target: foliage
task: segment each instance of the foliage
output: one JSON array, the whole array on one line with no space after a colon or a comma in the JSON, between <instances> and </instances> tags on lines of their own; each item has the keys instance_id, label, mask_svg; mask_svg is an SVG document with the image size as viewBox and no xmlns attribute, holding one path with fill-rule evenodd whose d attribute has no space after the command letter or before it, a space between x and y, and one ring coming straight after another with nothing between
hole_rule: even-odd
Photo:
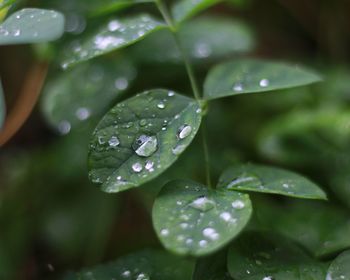
<instances>
[{"instance_id":1,"label":"foliage","mask_svg":"<svg viewBox=\"0 0 350 280\"><path fill-rule=\"evenodd\" d=\"M40 109L45 120L53 131L52 142L43 150L7 151L1 159L7 165L1 172L6 188L1 196L0 228L7 224L6 216L11 216L11 221L0 235L0 279L20 278L17 267L23 262L23 250L29 250L31 239L43 240L58 257L54 260L63 266L57 270L48 262L49 273L43 273L43 278L83 279L196 280L349 279L348 269L350 240L348 172L350 165L346 154L349 150L348 72L341 69L321 75L309 67L273 59L252 58L257 43L252 28L243 21L218 14L208 14L214 6L245 8L249 1L189 0L166 1L162 0L104 1L88 4L84 1L53 1L38 1L42 7L54 8L61 11L35 8L16 9L15 1L0 1L0 16L9 13L0 24L0 45L36 44L34 55L52 64L40 102ZM0 83L0 128L6 121L2 87ZM33 230L28 217L34 213L43 223ZM14 212L10 205L18 200L20 206ZM154 228L141 228L144 222ZM143 249L157 246L164 249ZM40 211L43 204L47 212ZM16 153L16 161L10 158Z\"/></svg>"}]
</instances>

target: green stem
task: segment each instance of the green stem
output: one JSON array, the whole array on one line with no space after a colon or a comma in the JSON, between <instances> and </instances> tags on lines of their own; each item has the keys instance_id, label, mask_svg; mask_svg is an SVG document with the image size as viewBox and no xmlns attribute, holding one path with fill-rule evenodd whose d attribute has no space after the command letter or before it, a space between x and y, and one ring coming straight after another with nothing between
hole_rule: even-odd
<instances>
[{"instance_id":1,"label":"green stem","mask_svg":"<svg viewBox=\"0 0 350 280\"><path fill-rule=\"evenodd\" d=\"M201 97L199 89L190 60L186 53L183 47L180 39L177 32L177 27L174 23L172 18L170 15L166 5L164 4L162 0L154 0L159 10L170 29L174 37L177 46L180 52L183 59L187 74L189 78L193 93L195 98L202 108L203 103ZM203 146L205 160L206 176L207 185L211 188L212 187L211 182L210 170L209 157L209 152L206 137L206 127L204 122L203 122L201 130Z\"/></svg>"},{"instance_id":2,"label":"green stem","mask_svg":"<svg viewBox=\"0 0 350 280\"><path fill-rule=\"evenodd\" d=\"M210 163L209 152L206 135L207 134L207 130L205 120L204 118L201 128L202 139L203 145L204 155L206 170L206 180L207 184L211 189L212 187L211 180L210 167Z\"/></svg>"},{"instance_id":3,"label":"green stem","mask_svg":"<svg viewBox=\"0 0 350 280\"><path fill-rule=\"evenodd\" d=\"M177 32L177 28L169 14L167 7L164 4L162 0L156 0L156 4L158 8L164 19L170 28L175 39L176 44L180 52L184 62L185 66L191 85L195 99L201 104L201 100L199 88L196 80L192 66L188 57L182 45Z\"/></svg>"}]
</instances>

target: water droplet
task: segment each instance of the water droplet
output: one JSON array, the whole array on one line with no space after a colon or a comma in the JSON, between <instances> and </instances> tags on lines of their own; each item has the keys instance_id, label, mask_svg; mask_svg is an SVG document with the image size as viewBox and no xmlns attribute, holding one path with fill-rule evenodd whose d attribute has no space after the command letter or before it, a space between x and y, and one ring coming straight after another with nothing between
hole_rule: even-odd
<instances>
[{"instance_id":1,"label":"water droplet","mask_svg":"<svg viewBox=\"0 0 350 280\"><path fill-rule=\"evenodd\" d=\"M137 162L133 164L132 167L133 171L137 173L141 172L143 168L142 164L138 162Z\"/></svg>"},{"instance_id":2,"label":"water droplet","mask_svg":"<svg viewBox=\"0 0 350 280\"><path fill-rule=\"evenodd\" d=\"M236 201L232 202L232 204L231 204L233 208L237 209L241 209L245 207L245 203L243 201L239 200L234 200Z\"/></svg>"},{"instance_id":3,"label":"water droplet","mask_svg":"<svg viewBox=\"0 0 350 280\"><path fill-rule=\"evenodd\" d=\"M253 188L260 187L262 184L258 177L257 176L246 173L244 173L242 174L231 181L227 186L228 189L235 188L248 188L246 187Z\"/></svg>"},{"instance_id":4,"label":"water droplet","mask_svg":"<svg viewBox=\"0 0 350 280\"><path fill-rule=\"evenodd\" d=\"M286 183L284 183L283 182L282 187L288 189L289 187L290 186Z\"/></svg>"},{"instance_id":5,"label":"water droplet","mask_svg":"<svg viewBox=\"0 0 350 280\"><path fill-rule=\"evenodd\" d=\"M265 87L269 86L269 80L267 79L264 79L260 80L259 84L261 87Z\"/></svg>"},{"instance_id":6,"label":"water droplet","mask_svg":"<svg viewBox=\"0 0 350 280\"><path fill-rule=\"evenodd\" d=\"M204 211L208 211L214 207L215 206L215 202L211 200L204 196L203 196L196 199L190 203L190 206L198 210Z\"/></svg>"},{"instance_id":7,"label":"water droplet","mask_svg":"<svg viewBox=\"0 0 350 280\"><path fill-rule=\"evenodd\" d=\"M179 155L180 154L186 149L186 145L178 145L172 149L172 153L175 155Z\"/></svg>"},{"instance_id":8,"label":"water droplet","mask_svg":"<svg viewBox=\"0 0 350 280\"><path fill-rule=\"evenodd\" d=\"M76 112L76 117L80 120L85 120L89 118L90 114L90 110L87 108L81 107L83 108L78 108Z\"/></svg>"},{"instance_id":9,"label":"water droplet","mask_svg":"<svg viewBox=\"0 0 350 280\"><path fill-rule=\"evenodd\" d=\"M167 229L162 229L160 233L161 236L168 236L169 234L169 230Z\"/></svg>"},{"instance_id":10,"label":"water droplet","mask_svg":"<svg viewBox=\"0 0 350 280\"><path fill-rule=\"evenodd\" d=\"M162 102L161 102L157 104L157 107L160 109L164 109L165 108L165 104Z\"/></svg>"},{"instance_id":11,"label":"water droplet","mask_svg":"<svg viewBox=\"0 0 350 280\"><path fill-rule=\"evenodd\" d=\"M231 214L228 212L223 212L220 214L220 218L227 222L231 220Z\"/></svg>"},{"instance_id":12,"label":"water droplet","mask_svg":"<svg viewBox=\"0 0 350 280\"><path fill-rule=\"evenodd\" d=\"M212 52L210 45L202 42L198 42L195 46L195 48L194 53L195 57L201 58L205 58L209 57Z\"/></svg>"},{"instance_id":13,"label":"water droplet","mask_svg":"<svg viewBox=\"0 0 350 280\"><path fill-rule=\"evenodd\" d=\"M145 169L151 172L155 169L153 169L154 164L155 163L151 161L147 161L145 165Z\"/></svg>"},{"instance_id":14,"label":"water droplet","mask_svg":"<svg viewBox=\"0 0 350 280\"><path fill-rule=\"evenodd\" d=\"M61 121L58 125L58 129L60 133L64 135L69 133L71 129L71 125L68 121L64 120L65 121Z\"/></svg>"},{"instance_id":15,"label":"water droplet","mask_svg":"<svg viewBox=\"0 0 350 280\"><path fill-rule=\"evenodd\" d=\"M208 244L209 243L205 240L200 240L198 244L199 244L200 247L206 247Z\"/></svg>"},{"instance_id":16,"label":"water droplet","mask_svg":"<svg viewBox=\"0 0 350 280\"><path fill-rule=\"evenodd\" d=\"M119 77L121 78L117 78L115 82L115 88L119 90L123 90L127 89L127 88L129 84L128 80L124 77Z\"/></svg>"},{"instance_id":17,"label":"water droplet","mask_svg":"<svg viewBox=\"0 0 350 280\"><path fill-rule=\"evenodd\" d=\"M146 125L147 125L147 120L143 119L139 121L139 125L142 127Z\"/></svg>"},{"instance_id":18,"label":"water droplet","mask_svg":"<svg viewBox=\"0 0 350 280\"><path fill-rule=\"evenodd\" d=\"M121 276L125 278L126 278L130 277L131 273L129 270L125 270L127 271L122 272Z\"/></svg>"},{"instance_id":19,"label":"water droplet","mask_svg":"<svg viewBox=\"0 0 350 280\"><path fill-rule=\"evenodd\" d=\"M169 91L168 94L169 97L171 97L175 95L175 92L173 91Z\"/></svg>"},{"instance_id":20,"label":"water droplet","mask_svg":"<svg viewBox=\"0 0 350 280\"><path fill-rule=\"evenodd\" d=\"M203 236L204 236L212 240L216 240L219 239L219 235L214 228L207 227L209 228L205 228L202 232Z\"/></svg>"},{"instance_id":21,"label":"water droplet","mask_svg":"<svg viewBox=\"0 0 350 280\"><path fill-rule=\"evenodd\" d=\"M113 20L109 22L108 25L108 30L112 32L113 32L119 29L121 26L120 22L116 20Z\"/></svg>"},{"instance_id":22,"label":"water droplet","mask_svg":"<svg viewBox=\"0 0 350 280\"><path fill-rule=\"evenodd\" d=\"M242 83L236 83L235 85L234 83L233 89L235 92L239 92L243 91L243 87Z\"/></svg>"},{"instance_id":23,"label":"water droplet","mask_svg":"<svg viewBox=\"0 0 350 280\"><path fill-rule=\"evenodd\" d=\"M271 276L266 276L261 280L273 280L273 277Z\"/></svg>"},{"instance_id":24,"label":"water droplet","mask_svg":"<svg viewBox=\"0 0 350 280\"><path fill-rule=\"evenodd\" d=\"M192 128L190 125L185 124L181 126L178 131L177 135L179 139L183 139L187 137L191 134Z\"/></svg>"},{"instance_id":25,"label":"water droplet","mask_svg":"<svg viewBox=\"0 0 350 280\"><path fill-rule=\"evenodd\" d=\"M14 29L13 35L16 37L20 35L21 33L22 32L18 29L16 29L15 31Z\"/></svg>"},{"instance_id":26,"label":"water droplet","mask_svg":"<svg viewBox=\"0 0 350 280\"><path fill-rule=\"evenodd\" d=\"M115 147L119 145L120 143L120 142L117 136L112 136L109 140L108 142L110 146Z\"/></svg>"},{"instance_id":27,"label":"water droplet","mask_svg":"<svg viewBox=\"0 0 350 280\"><path fill-rule=\"evenodd\" d=\"M140 135L135 141L132 146L136 154L142 157L148 157L152 155L157 150L158 144L157 138L154 136Z\"/></svg>"}]
</instances>

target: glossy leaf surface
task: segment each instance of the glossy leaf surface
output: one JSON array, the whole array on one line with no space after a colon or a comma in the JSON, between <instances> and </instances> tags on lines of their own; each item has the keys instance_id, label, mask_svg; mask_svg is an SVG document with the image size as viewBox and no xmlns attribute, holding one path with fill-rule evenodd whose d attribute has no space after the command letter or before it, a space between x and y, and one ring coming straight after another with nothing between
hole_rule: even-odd
<instances>
[{"instance_id":1,"label":"glossy leaf surface","mask_svg":"<svg viewBox=\"0 0 350 280\"><path fill-rule=\"evenodd\" d=\"M138 186L156 177L171 165L192 141L198 130L201 120L201 113L198 103L192 99L167 90L155 89L138 95L118 104L108 112L98 125L92 136L89 157L90 178L93 182L102 184L101 189L107 192L117 192Z\"/></svg>"},{"instance_id":2,"label":"glossy leaf surface","mask_svg":"<svg viewBox=\"0 0 350 280\"><path fill-rule=\"evenodd\" d=\"M9 16L0 26L0 45L19 44L38 43L56 40L64 33L64 16L60 13L52 10L48 10L31 8L27 8L16 12Z\"/></svg>"},{"instance_id":3,"label":"glossy leaf surface","mask_svg":"<svg viewBox=\"0 0 350 280\"><path fill-rule=\"evenodd\" d=\"M243 165L238 165L230 167L224 171L219 180L218 187L241 191L249 191L275 194L308 199L326 199L326 194L315 184L308 179L300 175L290 171L279 168L267 166L251 164L245 164Z\"/></svg>"},{"instance_id":4,"label":"glossy leaf surface","mask_svg":"<svg viewBox=\"0 0 350 280\"><path fill-rule=\"evenodd\" d=\"M319 76L310 70L296 65L287 64L283 63L251 59L241 59L221 64L215 67L209 72L204 85L204 95L206 99L213 99L240 94L248 93L263 92L306 85L317 82L321 80Z\"/></svg>"},{"instance_id":5,"label":"glossy leaf surface","mask_svg":"<svg viewBox=\"0 0 350 280\"><path fill-rule=\"evenodd\" d=\"M185 255L199 256L206 255L219 249L232 240L246 225L250 217L252 210L250 200L248 195L223 189L213 190L198 183L186 180L176 180L170 182L163 187L154 204L153 209L153 222L156 232L162 243L167 249L175 253Z\"/></svg>"},{"instance_id":6,"label":"glossy leaf surface","mask_svg":"<svg viewBox=\"0 0 350 280\"><path fill-rule=\"evenodd\" d=\"M326 280L339 280L350 279L350 252L349 250L344 252L335 258L329 267L327 275Z\"/></svg>"},{"instance_id":7,"label":"glossy leaf surface","mask_svg":"<svg viewBox=\"0 0 350 280\"><path fill-rule=\"evenodd\" d=\"M192 263L188 260L171 255L161 251L151 250L145 250L140 252L127 255L121 258L116 261L101 265L92 268L88 268L76 273L72 273L65 278L65 280L88 280L92 279L105 280L118 279L141 280L145 280L149 279L156 280L178 280L191 279Z\"/></svg>"},{"instance_id":8,"label":"glossy leaf surface","mask_svg":"<svg viewBox=\"0 0 350 280\"><path fill-rule=\"evenodd\" d=\"M127 18L111 20L105 24L96 32L92 34L88 34L85 38L82 39L82 42L74 45L71 50L65 53L63 61L61 64L64 69L74 64L84 61L109 53L137 42L156 30L166 28L165 24L155 19L149 15L144 14Z\"/></svg>"},{"instance_id":9,"label":"glossy leaf surface","mask_svg":"<svg viewBox=\"0 0 350 280\"><path fill-rule=\"evenodd\" d=\"M270 280L274 279L293 280L319 280L325 278L326 264L319 263L307 256L297 245L282 237L273 233L247 232L230 246L228 256L228 268L231 275L234 279L247 280Z\"/></svg>"}]
</instances>

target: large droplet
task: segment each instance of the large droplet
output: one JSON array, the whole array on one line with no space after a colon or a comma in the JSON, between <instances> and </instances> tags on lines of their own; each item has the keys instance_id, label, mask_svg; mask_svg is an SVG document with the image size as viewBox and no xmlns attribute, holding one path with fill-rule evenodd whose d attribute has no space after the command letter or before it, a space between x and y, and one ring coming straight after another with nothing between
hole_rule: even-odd
<instances>
[{"instance_id":1,"label":"large droplet","mask_svg":"<svg viewBox=\"0 0 350 280\"><path fill-rule=\"evenodd\" d=\"M192 131L192 127L189 125L185 124L183 125L179 128L179 129L177 134L178 138L183 139L190 135L191 131Z\"/></svg>"},{"instance_id":2,"label":"large droplet","mask_svg":"<svg viewBox=\"0 0 350 280\"><path fill-rule=\"evenodd\" d=\"M214 207L215 206L215 202L212 200L211 200L204 196L203 196L201 197L200 197L191 202L189 205L194 208L201 211L208 211Z\"/></svg>"},{"instance_id":3,"label":"large droplet","mask_svg":"<svg viewBox=\"0 0 350 280\"><path fill-rule=\"evenodd\" d=\"M136 154L142 157L148 157L150 156L157 150L158 146L158 142L156 136L140 135L135 141L132 146Z\"/></svg>"},{"instance_id":4,"label":"large droplet","mask_svg":"<svg viewBox=\"0 0 350 280\"><path fill-rule=\"evenodd\" d=\"M228 189L235 188L237 189L242 188L252 188L261 187L262 185L262 183L258 177L252 174L244 173L242 174L231 181L227 186Z\"/></svg>"}]
</instances>

